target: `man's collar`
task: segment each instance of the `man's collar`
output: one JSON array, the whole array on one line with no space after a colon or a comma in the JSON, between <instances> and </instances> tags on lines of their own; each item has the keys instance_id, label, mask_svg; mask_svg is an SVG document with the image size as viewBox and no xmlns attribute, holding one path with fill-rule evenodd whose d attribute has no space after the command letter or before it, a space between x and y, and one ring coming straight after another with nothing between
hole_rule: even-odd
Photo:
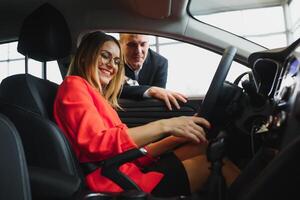
<instances>
[{"instance_id":1,"label":"man's collar","mask_svg":"<svg viewBox=\"0 0 300 200\"><path fill-rule=\"evenodd\" d=\"M125 63L131 71L136 72L138 72L142 69L143 65L138 69L136 70L134 70L130 64L126 63Z\"/></svg>"}]
</instances>

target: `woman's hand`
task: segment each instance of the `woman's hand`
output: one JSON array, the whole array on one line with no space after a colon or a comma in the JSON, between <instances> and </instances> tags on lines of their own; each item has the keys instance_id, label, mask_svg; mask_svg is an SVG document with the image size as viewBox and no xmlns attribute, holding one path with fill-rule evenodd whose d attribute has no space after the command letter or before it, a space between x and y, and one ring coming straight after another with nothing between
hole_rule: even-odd
<instances>
[{"instance_id":1,"label":"woman's hand","mask_svg":"<svg viewBox=\"0 0 300 200\"><path fill-rule=\"evenodd\" d=\"M210 123L205 119L200 117L192 116L181 116L183 117L178 117L162 120L161 121L165 129L165 132L177 137L180 137L188 139L194 142L199 143L207 142L205 135L205 132L203 128L210 128Z\"/></svg>"},{"instance_id":2,"label":"woman's hand","mask_svg":"<svg viewBox=\"0 0 300 200\"><path fill-rule=\"evenodd\" d=\"M142 126L134 127L127 130L129 135L137 145L139 147L147 145L153 142L156 142L164 138L172 135L176 137L181 137L182 140L187 139L190 141L197 143L206 143L207 141L205 137L205 132L203 128L210 128L210 123L205 119L200 117L194 116L184 116L180 117L176 117L168 119L164 119L152 122ZM180 143L185 141L180 141L177 139Z\"/></svg>"}]
</instances>

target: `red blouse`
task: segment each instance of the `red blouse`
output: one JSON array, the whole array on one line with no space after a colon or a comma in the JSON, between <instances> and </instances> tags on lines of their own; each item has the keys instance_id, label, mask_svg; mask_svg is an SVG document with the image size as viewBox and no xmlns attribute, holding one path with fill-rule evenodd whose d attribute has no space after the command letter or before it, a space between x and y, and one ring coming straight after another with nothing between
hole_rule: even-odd
<instances>
[{"instance_id":1,"label":"red blouse","mask_svg":"<svg viewBox=\"0 0 300 200\"><path fill-rule=\"evenodd\" d=\"M99 91L94 88L85 80L78 76L67 76L59 88L54 105L54 116L57 123L64 133L70 142L74 150L76 155L80 162L100 161L107 158L112 157L125 151L133 148L137 148L137 146L127 133L128 129L126 125L122 123L117 113L102 96ZM163 174L156 172L142 173L140 167L149 163L144 159L139 159L135 161L125 164L120 167L120 171L127 175L144 191L149 193L159 183L163 176ZM109 179L101 175L101 168L86 176L86 182L90 189L97 192L119 192L123 190L120 187Z\"/></svg>"}]
</instances>

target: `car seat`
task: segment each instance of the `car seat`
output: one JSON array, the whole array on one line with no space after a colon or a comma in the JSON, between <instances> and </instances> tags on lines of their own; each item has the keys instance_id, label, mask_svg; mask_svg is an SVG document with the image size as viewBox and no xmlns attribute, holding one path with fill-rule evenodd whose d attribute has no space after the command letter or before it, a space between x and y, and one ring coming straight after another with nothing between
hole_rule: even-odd
<instances>
[{"instance_id":1,"label":"car seat","mask_svg":"<svg viewBox=\"0 0 300 200\"><path fill-rule=\"evenodd\" d=\"M0 111L9 117L18 129L24 145L25 152L30 169L30 174L33 197L37 199L80 199L84 194L89 192L85 184L83 171L70 146L65 136L60 130L53 120L53 105L58 85L50 81L35 77L29 74L19 74L8 77L1 82L0 91ZM25 19L20 35L18 46L18 51L27 57L40 61L44 63L62 58L70 54L71 44L71 38L69 30L62 14L50 4L46 3L40 7ZM106 172L107 175L124 189L140 189L129 179L116 171L119 165L120 165L145 154L141 151L137 149L124 153L106 161L102 168L102 173ZM94 167L93 163L89 163Z\"/></svg>"},{"instance_id":2,"label":"car seat","mask_svg":"<svg viewBox=\"0 0 300 200\"><path fill-rule=\"evenodd\" d=\"M15 127L9 119L5 115L0 114L0 174L0 183L1 187L0 192L0 199L11 200L31 200L31 194L29 180L28 171L24 152L22 143L17 131Z\"/></svg>"},{"instance_id":3,"label":"car seat","mask_svg":"<svg viewBox=\"0 0 300 200\"><path fill-rule=\"evenodd\" d=\"M52 103L54 99L57 86L55 83L34 77L28 74L19 74L7 78L2 81L0 88L0 111L10 118L17 128L20 133L23 142L28 164L33 168L31 175L33 192L33 196L39 196L48 193L49 198L58 197L60 198L74 195L78 190L84 186L83 177L79 169L79 165L71 153L73 153L66 139L55 124L50 120L52 111ZM58 192L63 189L64 193ZM50 192L47 188L51 188ZM43 91L43 94L38 93Z\"/></svg>"},{"instance_id":4,"label":"car seat","mask_svg":"<svg viewBox=\"0 0 300 200\"><path fill-rule=\"evenodd\" d=\"M45 199L44 193L51 199L70 197L73 198L77 191L84 187L83 176L78 168L78 164L72 155L72 151L68 144L65 137L51 120L53 103L58 85L46 80L39 79L28 74L20 74L3 80L1 86L1 101L0 110L11 119L17 128L22 139L28 163L30 167L30 174L33 197ZM47 61L55 60L66 57L70 53L71 47L71 36L65 20L59 11L49 4L44 4L37 9L24 20L20 33L18 47L18 51L26 57L26 62L28 57L43 62L45 67Z\"/></svg>"}]
</instances>

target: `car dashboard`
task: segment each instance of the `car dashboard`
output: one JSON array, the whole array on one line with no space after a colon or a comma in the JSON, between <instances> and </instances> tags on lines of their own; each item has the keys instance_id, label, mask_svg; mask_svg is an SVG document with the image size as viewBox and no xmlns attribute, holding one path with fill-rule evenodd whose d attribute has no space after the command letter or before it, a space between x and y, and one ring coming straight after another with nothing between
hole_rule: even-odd
<instances>
[{"instance_id":1,"label":"car dashboard","mask_svg":"<svg viewBox=\"0 0 300 200\"><path fill-rule=\"evenodd\" d=\"M255 53L249 56L249 63L252 69L253 74L258 95L265 97L265 101L268 106L267 112L263 113L265 117L262 121L259 128L264 129L266 134L272 135L272 138L277 138L277 144L279 148L283 148L285 146L298 136L297 131L300 127L300 81L300 54L299 50L300 42L300 38L288 47L279 49Z\"/></svg>"},{"instance_id":2,"label":"car dashboard","mask_svg":"<svg viewBox=\"0 0 300 200\"><path fill-rule=\"evenodd\" d=\"M233 120L230 136L234 136L232 144L239 144L239 148L234 149L232 158L238 157L237 162L242 169L242 173L238 180L231 187L230 192L233 199L244 199L248 200L259 199L285 199L287 194L291 196L299 196L299 190L298 186L300 181L299 176L299 149L300 139L299 135L300 125L300 56L299 48L300 44L300 38L286 48L284 48L253 53L248 57L248 61L251 71L249 80L245 80L241 83L242 95L238 102L237 114ZM249 160L245 157L241 157L241 153L245 149L250 150ZM243 143L239 135L246 137L250 142ZM240 164L247 160L245 165Z\"/></svg>"}]
</instances>

